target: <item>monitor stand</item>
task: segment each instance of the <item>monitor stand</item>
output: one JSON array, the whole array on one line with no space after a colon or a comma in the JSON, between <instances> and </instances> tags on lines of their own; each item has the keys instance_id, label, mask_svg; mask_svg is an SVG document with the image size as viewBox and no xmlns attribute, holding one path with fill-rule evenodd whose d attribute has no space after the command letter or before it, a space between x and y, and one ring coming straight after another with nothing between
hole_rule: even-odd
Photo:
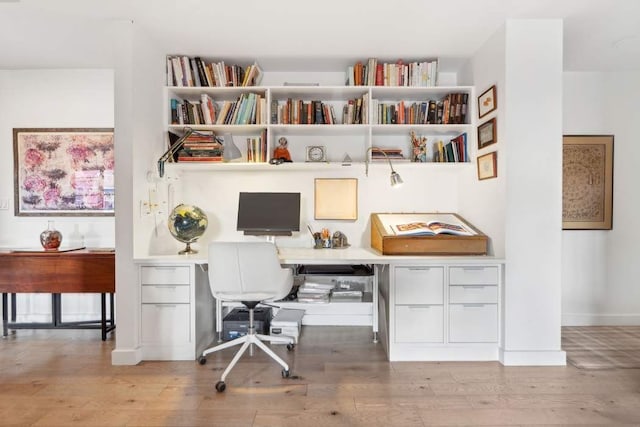
<instances>
[{"instance_id":1,"label":"monitor stand","mask_svg":"<svg viewBox=\"0 0 640 427\"><path fill-rule=\"evenodd\" d=\"M265 235L265 238L267 242L273 243L276 248L277 253L280 254L279 249L276 243L276 236L274 235Z\"/></svg>"}]
</instances>

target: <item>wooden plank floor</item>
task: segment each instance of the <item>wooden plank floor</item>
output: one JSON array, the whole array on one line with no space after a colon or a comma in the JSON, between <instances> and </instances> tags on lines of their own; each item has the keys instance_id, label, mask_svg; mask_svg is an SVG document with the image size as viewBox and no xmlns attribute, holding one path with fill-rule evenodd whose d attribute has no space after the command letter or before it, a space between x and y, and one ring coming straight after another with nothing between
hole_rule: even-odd
<instances>
[{"instance_id":1,"label":"wooden plank floor","mask_svg":"<svg viewBox=\"0 0 640 427\"><path fill-rule=\"evenodd\" d=\"M113 338L103 343L95 331L18 331L0 342L0 425L41 426L296 426L438 426L619 425L640 426L640 369L580 369L571 365L564 367L505 367L496 362L468 363L387 362L381 344L372 344L369 329L358 327L305 327L300 343L291 354L282 346L271 346L292 365L293 378L282 379L279 366L257 351L253 358L244 358L227 378L227 391L216 393L213 387L234 351L212 354L204 367L194 362L144 362L136 366L112 366L110 353L114 346Z\"/></svg>"}]
</instances>

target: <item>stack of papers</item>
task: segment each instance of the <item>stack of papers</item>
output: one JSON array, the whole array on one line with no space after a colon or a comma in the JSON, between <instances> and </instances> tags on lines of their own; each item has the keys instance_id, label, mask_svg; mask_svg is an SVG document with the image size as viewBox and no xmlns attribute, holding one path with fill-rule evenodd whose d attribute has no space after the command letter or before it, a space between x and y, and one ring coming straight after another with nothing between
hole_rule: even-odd
<instances>
[{"instance_id":1,"label":"stack of papers","mask_svg":"<svg viewBox=\"0 0 640 427\"><path fill-rule=\"evenodd\" d=\"M361 302L362 300L363 292L354 290L342 290L334 289L331 293L331 301L336 302Z\"/></svg>"},{"instance_id":2,"label":"stack of papers","mask_svg":"<svg viewBox=\"0 0 640 427\"><path fill-rule=\"evenodd\" d=\"M328 303L330 294L333 288L333 284L328 284L313 282L304 282L298 289L297 297L299 302L314 303Z\"/></svg>"}]
</instances>

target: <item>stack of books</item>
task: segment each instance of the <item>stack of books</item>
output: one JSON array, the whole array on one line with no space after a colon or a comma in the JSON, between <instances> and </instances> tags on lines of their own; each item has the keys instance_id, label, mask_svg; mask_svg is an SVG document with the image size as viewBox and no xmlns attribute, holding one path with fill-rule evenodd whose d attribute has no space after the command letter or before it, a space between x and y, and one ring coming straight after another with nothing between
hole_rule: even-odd
<instances>
[{"instance_id":1,"label":"stack of books","mask_svg":"<svg viewBox=\"0 0 640 427\"><path fill-rule=\"evenodd\" d=\"M371 155L371 161L386 161L387 157L393 161L398 161L409 160L404 155L401 149L383 148L373 148Z\"/></svg>"},{"instance_id":2,"label":"stack of books","mask_svg":"<svg viewBox=\"0 0 640 427\"><path fill-rule=\"evenodd\" d=\"M217 140L213 131L206 131L195 131L187 137L181 149L178 153L178 162L191 162L195 161L206 162L215 162L222 161L223 147Z\"/></svg>"}]
</instances>

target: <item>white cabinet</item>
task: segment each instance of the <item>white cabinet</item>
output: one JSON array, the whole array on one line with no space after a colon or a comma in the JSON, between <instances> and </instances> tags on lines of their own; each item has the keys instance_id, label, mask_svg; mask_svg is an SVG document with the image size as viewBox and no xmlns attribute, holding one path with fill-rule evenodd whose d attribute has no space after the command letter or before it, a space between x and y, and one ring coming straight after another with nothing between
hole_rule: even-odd
<instances>
[{"instance_id":1,"label":"white cabinet","mask_svg":"<svg viewBox=\"0 0 640 427\"><path fill-rule=\"evenodd\" d=\"M498 288L499 274L497 266L459 266L450 268L449 281L449 342L456 343L471 343L498 342L498 304L499 292Z\"/></svg>"},{"instance_id":2,"label":"white cabinet","mask_svg":"<svg viewBox=\"0 0 640 427\"><path fill-rule=\"evenodd\" d=\"M388 351L390 360L497 360L499 337L499 309L502 263L481 263L480 258L470 257L474 262L463 264L445 259L392 265L389 284L390 304Z\"/></svg>"},{"instance_id":3,"label":"white cabinet","mask_svg":"<svg viewBox=\"0 0 640 427\"><path fill-rule=\"evenodd\" d=\"M398 267L394 269L395 333L395 342L401 343L420 342L443 342L444 334L443 330L444 278L444 267L413 266L411 267Z\"/></svg>"},{"instance_id":4,"label":"white cabinet","mask_svg":"<svg viewBox=\"0 0 640 427\"><path fill-rule=\"evenodd\" d=\"M207 279L199 266L192 264L174 264L155 263L139 265L140 311L140 331L139 336L143 360L195 360L202 348L213 341L213 320L215 305L206 286L196 286L196 283ZM197 305L204 305L205 309L197 310Z\"/></svg>"}]
</instances>

